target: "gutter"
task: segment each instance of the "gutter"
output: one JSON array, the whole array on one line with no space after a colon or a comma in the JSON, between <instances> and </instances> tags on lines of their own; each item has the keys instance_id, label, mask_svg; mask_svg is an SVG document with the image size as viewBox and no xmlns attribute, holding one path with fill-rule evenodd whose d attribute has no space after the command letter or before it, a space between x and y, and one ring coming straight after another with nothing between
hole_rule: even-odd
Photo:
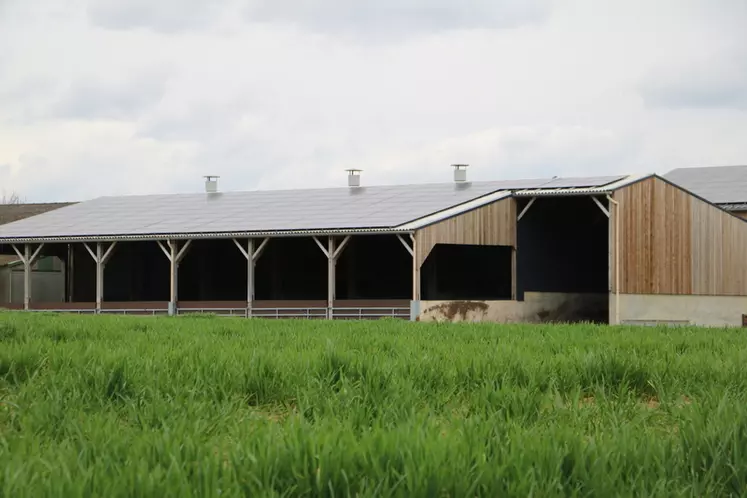
<instances>
[{"instance_id":1,"label":"gutter","mask_svg":"<svg viewBox=\"0 0 747 498\"><path fill-rule=\"evenodd\" d=\"M183 233L158 233L131 235L123 234L68 236L36 237L12 237L0 238L0 244L41 243L101 242L149 241L168 240L193 240L231 238L313 236L348 235L352 234L365 235L409 234L411 230L398 228L329 229L313 229L278 231L215 232Z\"/></svg>"}]
</instances>

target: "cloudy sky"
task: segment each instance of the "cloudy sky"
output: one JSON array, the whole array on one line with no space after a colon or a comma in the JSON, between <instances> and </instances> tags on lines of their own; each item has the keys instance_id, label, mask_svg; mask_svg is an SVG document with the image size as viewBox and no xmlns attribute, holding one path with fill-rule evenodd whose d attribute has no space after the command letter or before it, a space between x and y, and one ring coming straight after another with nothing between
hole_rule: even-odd
<instances>
[{"instance_id":1,"label":"cloudy sky","mask_svg":"<svg viewBox=\"0 0 747 498\"><path fill-rule=\"evenodd\" d=\"M83 200L101 195L201 191L203 174L219 174L222 190L346 185L344 168L362 168L364 184L451 181L450 163L469 163L472 180L618 173L663 172L682 166L747 164L747 1L737 0L254 0L0 0L0 191L16 191L28 201Z\"/></svg>"}]
</instances>

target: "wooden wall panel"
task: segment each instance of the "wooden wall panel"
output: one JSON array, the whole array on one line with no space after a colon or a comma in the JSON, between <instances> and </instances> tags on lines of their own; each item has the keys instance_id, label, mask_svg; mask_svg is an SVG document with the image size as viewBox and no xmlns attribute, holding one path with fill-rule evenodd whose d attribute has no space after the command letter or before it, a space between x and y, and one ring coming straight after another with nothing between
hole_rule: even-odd
<instances>
[{"instance_id":1,"label":"wooden wall panel","mask_svg":"<svg viewBox=\"0 0 747 498\"><path fill-rule=\"evenodd\" d=\"M614 194L614 199L620 203L620 293L648 294L747 295L747 223L721 210L658 178L651 178L621 189Z\"/></svg>"},{"instance_id":2,"label":"wooden wall panel","mask_svg":"<svg viewBox=\"0 0 747 498\"><path fill-rule=\"evenodd\" d=\"M442 221L419 230L415 233L416 249L416 266L420 268L435 245L439 243L484 245L497 245L516 246L516 201L512 198L506 198L457 216Z\"/></svg>"}]
</instances>

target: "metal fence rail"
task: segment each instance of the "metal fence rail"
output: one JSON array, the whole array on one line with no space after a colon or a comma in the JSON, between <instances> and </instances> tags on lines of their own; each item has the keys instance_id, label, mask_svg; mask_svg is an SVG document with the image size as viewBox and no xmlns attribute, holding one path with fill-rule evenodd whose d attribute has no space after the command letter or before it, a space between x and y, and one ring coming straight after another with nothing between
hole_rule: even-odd
<instances>
[{"instance_id":1,"label":"metal fence rail","mask_svg":"<svg viewBox=\"0 0 747 498\"><path fill-rule=\"evenodd\" d=\"M247 308L196 308L191 307L189 308L176 308L176 315L201 314L213 314L217 316L228 317L246 317L247 312Z\"/></svg>"},{"instance_id":2,"label":"metal fence rail","mask_svg":"<svg viewBox=\"0 0 747 498\"><path fill-rule=\"evenodd\" d=\"M265 308L252 308L250 316L248 308L237 308L193 307L176 309L176 314L181 316L193 314L212 314L223 317L244 317L274 319L327 319L330 311L332 319L362 320L369 319L393 318L410 319L410 307L376 307L366 306L364 307L349 307L329 309L325 307L287 307ZM168 310L163 308L116 308L98 310L91 308L63 308L51 309L32 309L28 311L39 312L80 314L130 315L153 316L168 315Z\"/></svg>"},{"instance_id":3,"label":"metal fence rail","mask_svg":"<svg viewBox=\"0 0 747 498\"><path fill-rule=\"evenodd\" d=\"M319 307L283 307L279 308L252 308L251 317L254 318L268 318L279 319L288 318L319 319L323 319L327 318L327 308Z\"/></svg>"},{"instance_id":4,"label":"metal fence rail","mask_svg":"<svg viewBox=\"0 0 747 498\"><path fill-rule=\"evenodd\" d=\"M391 318L399 318L410 319L410 307L371 307L351 308L347 307L345 308L332 308L332 317L335 319L368 319Z\"/></svg>"}]
</instances>

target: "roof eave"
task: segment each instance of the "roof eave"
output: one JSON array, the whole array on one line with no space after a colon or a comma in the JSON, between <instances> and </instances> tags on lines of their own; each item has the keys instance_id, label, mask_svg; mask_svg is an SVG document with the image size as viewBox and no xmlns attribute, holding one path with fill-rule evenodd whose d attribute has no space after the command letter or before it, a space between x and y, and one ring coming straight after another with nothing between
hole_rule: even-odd
<instances>
[{"instance_id":1,"label":"roof eave","mask_svg":"<svg viewBox=\"0 0 747 498\"><path fill-rule=\"evenodd\" d=\"M163 240L184 240L217 239L263 237L323 236L346 235L354 234L359 235L378 235L411 233L405 229L386 227L388 228L359 228L337 229L314 229L271 231L212 232L194 233L167 233L130 235L126 234L111 234L76 236L30 237L16 237L0 238L0 244L51 243L98 242L152 241Z\"/></svg>"}]
</instances>

